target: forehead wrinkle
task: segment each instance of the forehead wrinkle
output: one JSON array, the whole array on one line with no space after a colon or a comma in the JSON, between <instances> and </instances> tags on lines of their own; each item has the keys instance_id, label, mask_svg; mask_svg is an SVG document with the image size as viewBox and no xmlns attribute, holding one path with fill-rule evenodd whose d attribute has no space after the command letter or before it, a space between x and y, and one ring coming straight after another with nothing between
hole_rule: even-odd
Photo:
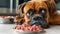
<instances>
[{"instance_id":1,"label":"forehead wrinkle","mask_svg":"<svg viewBox=\"0 0 60 34\"><path fill-rule=\"evenodd\" d=\"M24 8L24 12L26 13L29 9L34 9L34 6L32 2L28 2L28 4L27 2Z\"/></svg>"},{"instance_id":2,"label":"forehead wrinkle","mask_svg":"<svg viewBox=\"0 0 60 34\"><path fill-rule=\"evenodd\" d=\"M41 4L44 8L48 8L48 7L45 2L42 2Z\"/></svg>"},{"instance_id":3,"label":"forehead wrinkle","mask_svg":"<svg viewBox=\"0 0 60 34\"><path fill-rule=\"evenodd\" d=\"M35 9L37 13L40 6L40 3L38 2L33 3L35 4Z\"/></svg>"},{"instance_id":4,"label":"forehead wrinkle","mask_svg":"<svg viewBox=\"0 0 60 34\"><path fill-rule=\"evenodd\" d=\"M35 9L38 14L40 8L43 8L47 10L48 12L48 7L43 1L41 2L37 2L33 3L35 4Z\"/></svg>"},{"instance_id":5,"label":"forehead wrinkle","mask_svg":"<svg viewBox=\"0 0 60 34\"><path fill-rule=\"evenodd\" d=\"M46 3L42 2L40 4L40 8L43 8L48 10L48 5L47 7Z\"/></svg>"}]
</instances>

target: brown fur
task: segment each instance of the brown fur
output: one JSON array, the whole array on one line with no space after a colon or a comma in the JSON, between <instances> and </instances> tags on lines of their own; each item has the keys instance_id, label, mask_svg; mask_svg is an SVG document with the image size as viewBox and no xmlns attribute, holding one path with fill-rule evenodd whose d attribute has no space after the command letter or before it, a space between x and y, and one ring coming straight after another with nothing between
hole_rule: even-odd
<instances>
[{"instance_id":1,"label":"brown fur","mask_svg":"<svg viewBox=\"0 0 60 34\"><path fill-rule=\"evenodd\" d=\"M57 13L57 10L56 5L54 1L55 0L37 0L39 1L35 0L30 0L32 1L29 1L19 5L17 9L17 13L18 11L19 15L17 15L16 19L17 17L17 23L20 24L22 23L21 20L24 20L24 23L28 23L29 20L26 15L27 11L30 9L37 10L35 12L37 13L38 12L40 7L42 7L46 9L47 11L46 12L46 16L44 18L46 19L47 23L46 22L47 26L49 23L54 24L60 24L60 14ZM23 10L23 14L22 11L21 12L22 9L20 8L24 7ZM20 12L21 14L23 17L20 16ZM45 2L46 2L46 3L45 4ZM20 11L20 9L21 9L21 10Z\"/></svg>"}]
</instances>

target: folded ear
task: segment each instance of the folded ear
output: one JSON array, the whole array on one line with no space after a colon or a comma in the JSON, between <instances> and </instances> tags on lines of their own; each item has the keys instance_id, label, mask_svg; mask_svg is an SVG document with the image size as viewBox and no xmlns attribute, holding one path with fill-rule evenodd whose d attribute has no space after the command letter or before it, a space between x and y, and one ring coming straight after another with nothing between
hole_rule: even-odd
<instances>
[{"instance_id":1,"label":"folded ear","mask_svg":"<svg viewBox=\"0 0 60 34\"><path fill-rule=\"evenodd\" d=\"M57 9L57 8L56 4L54 0L49 0L44 2L47 4L49 10L49 14L52 15Z\"/></svg>"},{"instance_id":2,"label":"folded ear","mask_svg":"<svg viewBox=\"0 0 60 34\"><path fill-rule=\"evenodd\" d=\"M20 25L23 24L25 21L25 19L20 17L20 15L17 15L15 19L14 18L14 22L17 22L15 23Z\"/></svg>"},{"instance_id":3,"label":"folded ear","mask_svg":"<svg viewBox=\"0 0 60 34\"><path fill-rule=\"evenodd\" d=\"M57 6L56 5L55 0L49 0L49 2L51 5L51 7L52 11L56 11L57 10Z\"/></svg>"},{"instance_id":4,"label":"folded ear","mask_svg":"<svg viewBox=\"0 0 60 34\"><path fill-rule=\"evenodd\" d=\"M20 17L23 17L23 12L24 14L23 10L26 3L25 1L24 3L23 3L19 5L18 6L16 9L16 13L20 15Z\"/></svg>"}]
</instances>

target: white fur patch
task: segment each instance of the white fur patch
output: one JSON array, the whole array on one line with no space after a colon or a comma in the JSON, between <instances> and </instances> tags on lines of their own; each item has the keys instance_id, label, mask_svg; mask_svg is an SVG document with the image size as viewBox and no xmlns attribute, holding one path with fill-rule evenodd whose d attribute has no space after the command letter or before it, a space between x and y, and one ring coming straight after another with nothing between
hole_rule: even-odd
<instances>
[{"instance_id":1,"label":"white fur patch","mask_svg":"<svg viewBox=\"0 0 60 34\"><path fill-rule=\"evenodd\" d=\"M60 14L60 10L57 10L57 13Z\"/></svg>"}]
</instances>

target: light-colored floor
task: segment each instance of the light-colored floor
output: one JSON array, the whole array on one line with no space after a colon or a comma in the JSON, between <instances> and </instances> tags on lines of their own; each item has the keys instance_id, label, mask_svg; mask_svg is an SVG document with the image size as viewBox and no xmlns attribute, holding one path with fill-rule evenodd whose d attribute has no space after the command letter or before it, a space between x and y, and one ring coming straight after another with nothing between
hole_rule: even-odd
<instances>
[{"instance_id":1,"label":"light-colored floor","mask_svg":"<svg viewBox=\"0 0 60 34\"><path fill-rule=\"evenodd\" d=\"M16 24L0 24L0 34L15 34L13 28L15 25ZM53 26L47 29L43 29L47 32L41 33L39 34L60 34L60 25L56 25L58 26Z\"/></svg>"},{"instance_id":2,"label":"light-colored floor","mask_svg":"<svg viewBox=\"0 0 60 34\"><path fill-rule=\"evenodd\" d=\"M60 25L55 25L57 26L52 26L49 28L44 30L47 31L43 34L60 34Z\"/></svg>"}]
</instances>

